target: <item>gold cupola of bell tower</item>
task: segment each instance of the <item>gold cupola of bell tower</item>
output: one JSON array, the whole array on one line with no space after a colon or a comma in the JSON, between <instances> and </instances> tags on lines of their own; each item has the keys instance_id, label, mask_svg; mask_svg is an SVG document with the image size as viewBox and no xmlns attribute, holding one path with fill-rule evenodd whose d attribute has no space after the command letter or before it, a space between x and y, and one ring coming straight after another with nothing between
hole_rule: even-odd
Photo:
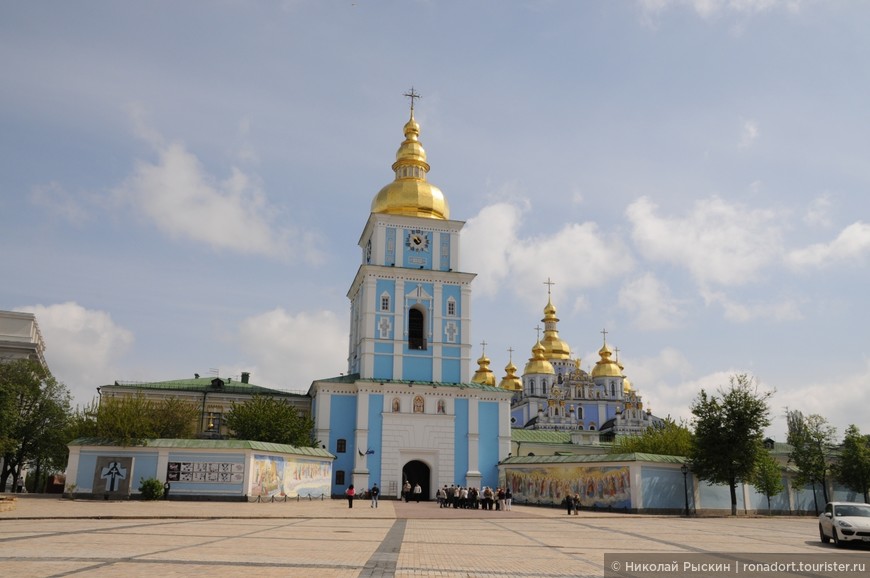
<instances>
[{"instance_id":1,"label":"gold cupola of bell tower","mask_svg":"<svg viewBox=\"0 0 870 578\"><path fill-rule=\"evenodd\" d=\"M405 95L411 99L411 109L410 118L404 127L405 140L401 144L396 154L396 160L391 167L395 174L394 181L382 188L372 201L371 212L446 220L449 219L449 207L441 190L427 181L427 174L430 168L425 151L419 140L420 126L414 118L414 99L421 97L413 89Z\"/></svg>"}]
</instances>

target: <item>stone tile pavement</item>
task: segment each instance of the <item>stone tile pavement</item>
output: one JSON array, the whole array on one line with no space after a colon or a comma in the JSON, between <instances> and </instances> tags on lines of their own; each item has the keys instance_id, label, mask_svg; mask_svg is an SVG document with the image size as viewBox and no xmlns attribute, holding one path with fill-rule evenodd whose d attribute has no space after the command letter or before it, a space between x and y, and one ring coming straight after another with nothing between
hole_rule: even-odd
<instances>
[{"instance_id":1,"label":"stone tile pavement","mask_svg":"<svg viewBox=\"0 0 870 578\"><path fill-rule=\"evenodd\" d=\"M93 576L98 577L137 576L436 577L532 577L603 576L604 554L631 552L651 553L748 552L838 554L831 546L819 543L814 517L686 518L582 512L569 518L561 509L514 506L511 512L439 509L433 502L409 503L382 500L377 510L361 499L350 510L345 500L292 501L271 503L88 501L27 496L18 500L14 511L0 512L0 576L29 577ZM870 551L857 551L870 561Z\"/></svg>"}]
</instances>

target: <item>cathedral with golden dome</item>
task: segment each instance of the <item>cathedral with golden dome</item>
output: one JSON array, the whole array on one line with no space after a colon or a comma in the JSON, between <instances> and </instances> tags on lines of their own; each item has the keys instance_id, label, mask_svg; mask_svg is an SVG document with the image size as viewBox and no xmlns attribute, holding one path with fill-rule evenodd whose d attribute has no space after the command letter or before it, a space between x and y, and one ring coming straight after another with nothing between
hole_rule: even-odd
<instances>
[{"instance_id":1,"label":"cathedral with golden dome","mask_svg":"<svg viewBox=\"0 0 870 578\"><path fill-rule=\"evenodd\" d=\"M643 434L648 427L663 422L644 407L642 398L625 375L624 368L606 341L606 331L602 332L605 338L598 353L599 359L590 372L582 370L580 359L572 357L570 347L559 335L556 311L549 288L553 284L548 278L548 298L543 317L543 338L539 334L521 376L517 375L517 368L511 358L497 387L513 391L511 403L511 424L512 428L577 432L596 432L585 437ZM491 361L483 352L472 380L480 384L496 385L495 376L490 368Z\"/></svg>"}]
</instances>

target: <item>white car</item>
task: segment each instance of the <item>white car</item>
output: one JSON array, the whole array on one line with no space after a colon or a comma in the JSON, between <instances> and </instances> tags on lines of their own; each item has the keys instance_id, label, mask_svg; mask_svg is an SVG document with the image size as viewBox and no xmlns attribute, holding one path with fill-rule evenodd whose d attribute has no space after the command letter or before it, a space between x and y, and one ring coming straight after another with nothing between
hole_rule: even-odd
<instances>
[{"instance_id":1,"label":"white car","mask_svg":"<svg viewBox=\"0 0 870 578\"><path fill-rule=\"evenodd\" d=\"M819 533L822 543L828 543L831 539L837 547L842 547L845 542L856 541L870 543L870 504L845 502L831 502L826 505L825 510L819 517Z\"/></svg>"}]
</instances>

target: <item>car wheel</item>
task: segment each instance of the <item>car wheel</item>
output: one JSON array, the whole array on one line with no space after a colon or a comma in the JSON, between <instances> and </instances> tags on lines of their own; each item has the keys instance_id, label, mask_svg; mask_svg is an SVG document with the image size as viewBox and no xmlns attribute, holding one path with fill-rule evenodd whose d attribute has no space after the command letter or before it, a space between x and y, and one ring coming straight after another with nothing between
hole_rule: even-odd
<instances>
[{"instance_id":1,"label":"car wheel","mask_svg":"<svg viewBox=\"0 0 870 578\"><path fill-rule=\"evenodd\" d=\"M836 547L840 548L844 547L844 543L839 539L838 534L836 527L832 527L832 536L834 544Z\"/></svg>"},{"instance_id":2,"label":"car wheel","mask_svg":"<svg viewBox=\"0 0 870 578\"><path fill-rule=\"evenodd\" d=\"M821 542L825 543L829 543L830 539L824 532L821 524L819 524L819 533Z\"/></svg>"}]
</instances>

